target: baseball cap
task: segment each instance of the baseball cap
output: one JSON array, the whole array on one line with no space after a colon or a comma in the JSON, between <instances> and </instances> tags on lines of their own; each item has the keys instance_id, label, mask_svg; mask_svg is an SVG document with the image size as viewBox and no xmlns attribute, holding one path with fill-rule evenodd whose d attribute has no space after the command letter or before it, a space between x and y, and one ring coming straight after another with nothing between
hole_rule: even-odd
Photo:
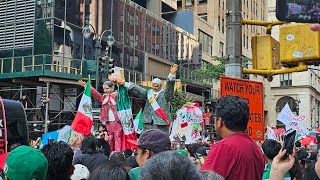
<instances>
[{"instance_id":1,"label":"baseball cap","mask_svg":"<svg viewBox=\"0 0 320 180\"><path fill-rule=\"evenodd\" d=\"M207 156L209 151L210 151L210 147L202 147L198 149L197 152L199 154L202 156Z\"/></svg>"},{"instance_id":2,"label":"baseball cap","mask_svg":"<svg viewBox=\"0 0 320 180\"><path fill-rule=\"evenodd\" d=\"M187 156L188 158L188 153L186 151L179 149L177 150L176 151L176 152L182 154L183 156Z\"/></svg>"},{"instance_id":3,"label":"baseball cap","mask_svg":"<svg viewBox=\"0 0 320 180\"><path fill-rule=\"evenodd\" d=\"M44 180L46 177L48 166L48 162L46 158L40 150L36 149L26 146L21 146L11 151L7 157L6 162L3 169L4 173L4 175L10 179L15 180Z\"/></svg>"},{"instance_id":4,"label":"baseball cap","mask_svg":"<svg viewBox=\"0 0 320 180\"><path fill-rule=\"evenodd\" d=\"M71 180L77 180L88 179L90 174L90 173L87 167L83 165L79 164L75 164L77 165L74 165L75 170L74 171L72 177L71 175Z\"/></svg>"},{"instance_id":5,"label":"baseball cap","mask_svg":"<svg viewBox=\"0 0 320 180\"><path fill-rule=\"evenodd\" d=\"M169 150L171 146L171 141L170 143L169 135L165 133L158 129L150 129L146 131L145 131L141 134L139 139L138 141L138 145L139 147L147 149L153 151L154 153L158 153L164 151Z\"/></svg>"}]
</instances>

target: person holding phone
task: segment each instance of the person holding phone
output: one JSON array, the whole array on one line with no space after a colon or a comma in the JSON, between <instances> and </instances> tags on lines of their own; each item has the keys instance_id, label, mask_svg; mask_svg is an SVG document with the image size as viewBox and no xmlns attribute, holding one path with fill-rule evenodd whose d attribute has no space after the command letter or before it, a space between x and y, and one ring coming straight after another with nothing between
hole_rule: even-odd
<instances>
[{"instance_id":1,"label":"person holding phone","mask_svg":"<svg viewBox=\"0 0 320 180\"><path fill-rule=\"evenodd\" d=\"M271 168L269 180L280 180L284 179L284 176L286 172L287 172L293 167L295 160L294 155L295 157L295 152L291 155L286 159L283 159L286 153L286 149L281 149L276 157L273 159Z\"/></svg>"},{"instance_id":2,"label":"person holding phone","mask_svg":"<svg viewBox=\"0 0 320 180\"><path fill-rule=\"evenodd\" d=\"M280 143L274 140L268 139L267 140L266 139L262 145L262 148L264 155L265 160L267 164L266 165L264 173L262 179L265 180L269 180L270 176L270 172L272 167L272 164L271 164L273 160L278 154L278 153L281 149L282 148ZM287 171L284 176L284 180L291 180L290 174Z\"/></svg>"}]
</instances>

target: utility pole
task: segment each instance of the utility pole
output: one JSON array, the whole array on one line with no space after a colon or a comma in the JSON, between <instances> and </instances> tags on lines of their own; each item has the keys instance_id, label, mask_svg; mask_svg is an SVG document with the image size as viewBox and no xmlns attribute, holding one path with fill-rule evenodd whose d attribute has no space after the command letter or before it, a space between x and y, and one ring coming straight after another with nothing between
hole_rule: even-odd
<instances>
[{"instance_id":1,"label":"utility pole","mask_svg":"<svg viewBox=\"0 0 320 180\"><path fill-rule=\"evenodd\" d=\"M228 76L238 78L242 78L242 25L241 21L242 15L242 0L226 0L227 3L226 6L226 54L225 75Z\"/></svg>"}]
</instances>

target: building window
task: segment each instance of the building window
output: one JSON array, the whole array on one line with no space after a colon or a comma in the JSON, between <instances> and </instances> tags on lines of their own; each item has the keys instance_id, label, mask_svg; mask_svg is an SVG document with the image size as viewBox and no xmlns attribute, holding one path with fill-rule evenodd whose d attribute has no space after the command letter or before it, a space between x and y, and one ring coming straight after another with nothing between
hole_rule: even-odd
<instances>
[{"instance_id":1,"label":"building window","mask_svg":"<svg viewBox=\"0 0 320 180\"><path fill-rule=\"evenodd\" d=\"M199 4L207 4L207 0L199 0L199 2L198 0Z\"/></svg>"},{"instance_id":2,"label":"building window","mask_svg":"<svg viewBox=\"0 0 320 180\"><path fill-rule=\"evenodd\" d=\"M222 0L222 9L224 9L224 0Z\"/></svg>"},{"instance_id":3,"label":"building window","mask_svg":"<svg viewBox=\"0 0 320 180\"><path fill-rule=\"evenodd\" d=\"M220 32L220 16L218 16L218 29Z\"/></svg>"},{"instance_id":4,"label":"building window","mask_svg":"<svg viewBox=\"0 0 320 180\"><path fill-rule=\"evenodd\" d=\"M286 104L288 104L292 112L297 115L300 113L298 113L299 111L299 103L301 103L300 100L297 100L293 98L288 96L285 96L281 98L277 101L276 106L276 111L279 113L283 108Z\"/></svg>"},{"instance_id":5,"label":"building window","mask_svg":"<svg viewBox=\"0 0 320 180\"><path fill-rule=\"evenodd\" d=\"M288 73L290 74L281 74L280 77L280 85L283 86L292 86L292 73Z\"/></svg>"},{"instance_id":6,"label":"building window","mask_svg":"<svg viewBox=\"0 0 320 180\"><path fill-rule=\"evenodd\" d=\"M186 0L186 6L192 6L192 0Z\"/></svg>"},{"instance_id":7,"label":"building window","mask_svg":"<svg viewBox=\"0 0 320 180\"><path fill-rule=\"evenodd\" d=\"M224 55L224 43L222 42L220 42L219 47L219 53L222 58Z\"/></svg>"},{"instance_id":8,"label":"building window","mask_svg":"<svg viewBox=\"0 0 320 180\"><path fill-rule=\"evenodd\" d=\"M245 42L246 38L245 40L245 34L243 34L243 47L246 47L246 40Z\"/></svg>"},{"instance_id":9,"label":"building window","mask_svg":"<svg viewBox=\"0 0 320 180\"><path fill-rule=\"evenodd\" d=\"M222 24L221 22L222 26L222 33L224 33L224 28L225 26L224 19L222 19Z\"/></svg>"},{"instance_id":10,"label":"building window","mask_svg":"<svg viewBox=\"0 0 320 180\"><path fill-rule=\"evenodd\" d=\"M213 55L212 48L212 43L213 39L212 36L209 35L200 30L199 31L199 43L200 43L202 47L202 51L208 53L209 55Z\"/></svg>"},{"instance_id":11,"label":"building window","mask_svg":"<svg viewBox=\"0 0 320 180\"><path fill-rule=\"evenodd\" d=\"M218 4L220 8L221 6L221 2L220 1L222 0L218 0Z\"/></svg>"},{"instance_id":12,"label":"building window","mask_svg":"<svg viewBox=\"0 0 320 180\"><path fill-rule=\"evenodd\" d=\"M207 21L207 13L201 13L203 14L198 14L198 16Z\"/></svg>"},{"instance_id":13,"label":"building window","mask_svg":"<svg viewBox=\"0 0 320 180\"><path fill-rule=\"evenodd\" d=\"M247 35L246 40L246 48L248 49L249 48L248 37Z\"/></svg>"}]
</instances>

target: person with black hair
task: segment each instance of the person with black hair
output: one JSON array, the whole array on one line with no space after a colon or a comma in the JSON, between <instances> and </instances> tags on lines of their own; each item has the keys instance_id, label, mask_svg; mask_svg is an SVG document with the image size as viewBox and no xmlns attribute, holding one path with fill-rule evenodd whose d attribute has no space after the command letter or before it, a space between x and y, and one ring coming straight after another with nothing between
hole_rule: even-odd
<instances>
[{"instance_id":1,"label":"person with black hair","mask_svg":"<svg viewBox=\"0 0 320 180\"><path fill-rule=\"evenodd\" d=\"M174 151L165 151L157 154L149 160L145 162L145 163L141 168L141 172L138 180L201 180L202 176L199 170L193 162L187 157L181 154Z\"/></svg>"},{"instance_id":2,"label":"person with black hair","mask_svg":"<svg viewBox=\"0 0 320 180\"><path fill-rule=\"evenodd\" d=\"M10 148L10 152L17 148L18 147L23 145L20 143L15 143L11 145Z\"/></svg>"},{"instance_id":3,"label":"person with black hair","mask_svg":"<svg viewBox=\"0 0 320 180\"><path fill-rule=\"evenodd\" d=\"M114 161L109 161L107 164L103 165L100 166L93 171L90 175L90 176L89 180L129 180L129 176L127 172L126 168L124 164L118 163Z\"/></svg>"},{"instance_id":4,"label":"person with black hair","mask_svg":"<svg viewBox=\"0 0 320 180\"><path fill-rule=\"evenodd\" d=\"M21 102L24 108L24 109L28 108L28 104L27 97L25 94L23 95L22 96L19 100L19 102Z\"/></svg>"},{"instance_id":5,"label":"person with black hair","mask_svg":"<svg viewBox=\"0 0 320 180\"><path fill-rule=\"evenodd\" d=\"M138 163L139 167L134 168L130 170L128 174L129 174L131 180L138 180L141 171L140 167L142 167L145 162L152 158L155 154L168 150L170 150L171 146L171 143L168 134L158 129L150 129L145 131L141 134L141 135L138 142L138 145L136 153L136 162Z\"/></svg>"},{"instance_id":6,"label":"person with black hair","mask_svg":"<svg viewBox=\"0 0 320 180\"><path fill-rule=\"evenodd\" d=\"M131 149L130 148L126 148L123 152L123 153L125 157L126 158L130 158L128 157L132 156L133 153Z\"/></svg>"},{"instance_id":7,"label":"person with black hair","mask_svg":"<svg viewBox=\"0 0 320 180\"><path fill-rule=\"evenodd\" d=\"M116 152L112 153L109 159L109 161L114 161L122 164L126 164L126 159L123 153L121 152Z\"/></svg>"},{"instance_id":8,"label":"person with black hair","mask_svg":"<svg viewBox=\"0 0 320 180\"><path fill-rule=\"evenodd\" d=\"M98 140L94 137L89 136L84 139L81 146L82 155L75 157L74 161L73 159L73 164L81 164L87 167L91 174L98 166L105 164L108 162L108 157L103 154L100 154L97 150Z\"/></svg>"},{"instance_id":9,"label":"person with black hair","mask_svg":"<svg viewBox=\"0 0 320 180\"><path fill-rule=\"evenodd\" d=\"M98 147L103 150L104 156L105 154L108 158L110 155L110 146L108 141L109 139L108 132L105 125L101 123L100 123L98 127L98 131L94 133L96 137L98 140Z\"/></svg>"},{"instance_id":10,"label":"person with black hair","mask_svg":"<svg viewBox=\"0 0 320 180\"><path fill-rule=\"evenodd\" d=\"M214 122L215 132L223 139L214 145L211 145L210 151L206 160L200 170L210 170L215 172L222 176L227 180L229 179L248 180L256 180L261 179L264 171L264 162L263 155L259 147L250 137L246 132L249 119L249 107L245 100L237 96L228 95L219 99L219 100L216 106L216 116ZM255 115L259 118L263 115Z\"/></svg>"},{"instance_id":11,"label":"person with black hair","mask_svg":"<svg viewBox=\"0 0 320 180\"><path fill-rule=\"evenodd\" d=\"M203 147L203 145L199 143L192 143L194 144L190 144L186 145L187 153L188 151L189 156L195 158L195 156L194 156L196 152L197 152L199 148Z\"/></svg>"},{"instance_id":12,"label":"person with black hair","mask_svg":"<svg viewBox=\"0 0 320 180\"><path fill-rule=\"evenodd\" d=\"M43 118L44 119L45 119L45 115L46 109L47 104L51 101L50 100L47 96L47 93L45 92L43 92L41 97L40 100L40 108Z\"/></svg>"},{"instance_id":13,"label":"person with black hair","mask_svg":"<svg viewBox=\"0 0 320 180\"><path fill-rule=\"evenodd\" d=\"M127 166L132 169L138 167L139 167L139 165L136 160L136 156L131 156L127 158L126 163Z\"/></svg>"},{"instance_id":14,"label":"person with black hair","mask_svg":"<svg viewBox=\"0 0 320 180\"><path fill-rule=\"evenodd\" d=\"M281 144L277 141L269 139L266 139L262 145L262 149L264 153L264 157L267 164L262 178L264 180L269 180L271 168L271 164L274 158L275 157L276 157L281 149ZM291 180L290 174L287 172L284 176L284 180Z\"/></svg>"},{"instance_id":15,"label":"person with black hair","mask_svg":"<svg viewBox=\"0 0 320 180\"><path fill-rule=\"evenodd\" d=\"M319 175L317 173L315 167L316 169L316 165L314 162L312 163L306 168L304 174L304 178L302 179L307 180L320 180Z\"/></svg>"},{"instance_id":16,"label":"person with black hair","mask_svg":"<svg viewBox=\"0 0 320 180\"><path fill-rule=\"evenodd\" d=\"M44 146L41 150L45 157L47 158L48 162L48 169L47 173L46 180L58 180L56 179L63 180L70 180L70 178L73 172L73 167L72 162L73 156L73 152L69 145L67 143L63 142L54 142Z\"/></svg>"}]
</instances>

